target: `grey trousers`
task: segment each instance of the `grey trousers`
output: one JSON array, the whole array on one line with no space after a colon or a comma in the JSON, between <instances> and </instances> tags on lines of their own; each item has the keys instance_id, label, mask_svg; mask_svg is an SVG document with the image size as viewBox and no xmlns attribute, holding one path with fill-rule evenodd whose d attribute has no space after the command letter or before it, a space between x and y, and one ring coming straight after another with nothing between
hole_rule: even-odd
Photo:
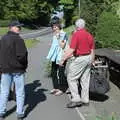
<instances>
[{"instance_id":1,"label":"grey trousers","mask_svg":"<svg viewBox=\"0 0 120 120\"><path fill-rule=\"evenodd\" d=\"M70 91L72 96L72 100L70 101L76 102L83 101L81 102L88 103L89 101L89 87L90 77L91 61L91 55L87 55L85 56L81 56L74 58L73 57L70 64L69 62L69 65L67 69L67 79ZM78 90L78 80L80 80L81 88L81 97Z\"/></svg>"}]
</instances>

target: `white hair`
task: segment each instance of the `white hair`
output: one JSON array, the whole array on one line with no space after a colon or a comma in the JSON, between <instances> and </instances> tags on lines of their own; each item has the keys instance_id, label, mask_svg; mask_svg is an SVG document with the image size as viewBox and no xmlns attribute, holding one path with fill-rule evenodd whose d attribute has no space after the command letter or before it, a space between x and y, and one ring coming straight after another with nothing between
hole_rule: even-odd
<instances>
[{"instance_id":1,"label":"white hair","mask_svg":"<svg viewBox=\"0 0 120 120\"><path fill-rule=\"evenodd\" d=\"M85 21L84 20L80 18L81 19L76 20L75 24L77 28L81 29L85 27Z\"/></svg>"}]
</instances>

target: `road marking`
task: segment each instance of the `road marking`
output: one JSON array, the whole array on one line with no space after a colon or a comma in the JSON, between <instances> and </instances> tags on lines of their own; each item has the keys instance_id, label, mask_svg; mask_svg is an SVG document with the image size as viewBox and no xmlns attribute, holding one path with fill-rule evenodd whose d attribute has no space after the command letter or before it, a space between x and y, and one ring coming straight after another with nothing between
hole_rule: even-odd
<instances>
[{"instance_id":1,"label":"road marking","mask_svg":"<svg viewBox=\"0 0 120 120\"><path fill-rule=\"evenodd\" d=\"M81 112L79 110L77 106L75 109L82 120L85 120L85 118Z\"/></svg>"},{"instance_id":2,"label":"road marking","mask_svg":"<svg viewBox=\"0 0 120 120\"><path fill-rule=\"evenodd\" d=\"M83 114L79 111L78 107L76 107L75 110L76 110L78 114L81 119L82 120L86 120ZM71 95L68 95L69 99L71 99L70 96Z\"/></svg>"}]
</instances>

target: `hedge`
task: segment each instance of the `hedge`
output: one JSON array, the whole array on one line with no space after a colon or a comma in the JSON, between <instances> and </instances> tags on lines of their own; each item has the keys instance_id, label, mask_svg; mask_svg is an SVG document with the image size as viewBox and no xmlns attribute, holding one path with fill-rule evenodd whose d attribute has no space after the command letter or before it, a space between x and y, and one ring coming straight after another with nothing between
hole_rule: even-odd
<instances>
[{"instance_id":1,"label":"hedge","mask_svg":"<svg viewBox=\"0 0 120 120\"><path fill-rule=\"evenodd\" d=\"M120 49L120 19L116 16L118 15L116 15L111 12L103 12L100 17L99 16L98 23L96 29L96 33L95 37L97 44L98 42L97 47L107 48Z\"/></svg>"}]
</instances>

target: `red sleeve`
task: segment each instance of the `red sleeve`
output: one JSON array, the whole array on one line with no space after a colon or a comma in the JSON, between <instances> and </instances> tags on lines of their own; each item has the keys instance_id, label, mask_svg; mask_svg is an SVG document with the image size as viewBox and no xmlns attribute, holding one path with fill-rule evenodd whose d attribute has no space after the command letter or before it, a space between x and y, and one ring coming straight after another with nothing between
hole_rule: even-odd
<instances>
[{"instance_id":1,"label":"red sleeve","mask_svg":"<svg viewBox=\"0 0 120 120\"><path fill-rule=\"evenodd\" d=\"M75 49L76 49L77 43L77 35L74 33L73 33L70 44L70 48Z\"/></svg>"},{"instance_id":2,"label":"red sleeve","mask_svg":"<svg viewBox=\"0 0 120 120\"><path fill-rule=\"evenodd\" d=\"M90 49L95 49L95 45L93 36L90 34L89 33L88 38L90 42Z\"/></svg>"}]
</instances>

